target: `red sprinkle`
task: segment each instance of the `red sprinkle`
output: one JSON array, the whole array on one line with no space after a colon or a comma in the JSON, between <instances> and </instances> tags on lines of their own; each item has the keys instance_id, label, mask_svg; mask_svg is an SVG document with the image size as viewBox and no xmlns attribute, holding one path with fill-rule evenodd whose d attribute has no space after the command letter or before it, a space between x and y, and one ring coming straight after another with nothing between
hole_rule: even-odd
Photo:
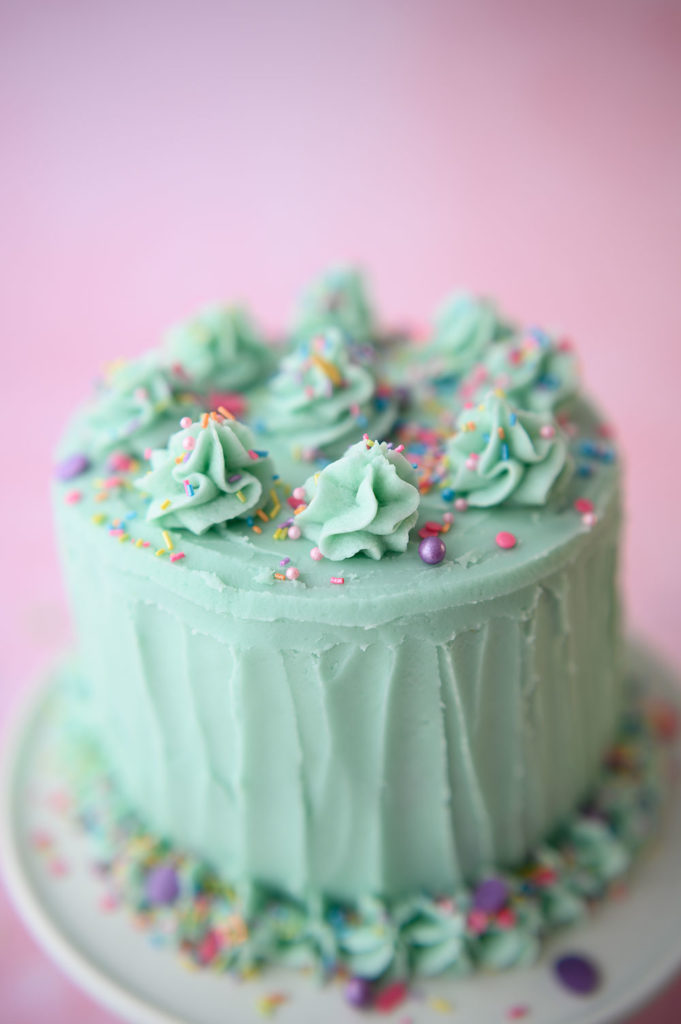
<instances>
[{"instance_id":1,"label":"red sprinkle","mask_svg":"<svg viewBox=\"0 0 681 1024\"><path fill-rule=\"evenodd\" d=\"M68 492L65 496L65 502L68 504L75 504L79 502L82 498L82 492L76 490Z\"/></svg>"},{"instance_id":2,"label":"red sprinkle","mask_svg":"<svg viewBox=\"0 0 681 1024\"><path fill-rule=\"evenodd\" d=\"M517 1020L528 1016L530 1010L528 1006L520 1004L509 1008L507 1012L507 1017L512 1020Z\"/></svg>"},{"instance_id":3,"label":"red sprinkle","mask_svg":"<svg viewBox=\"0 0 681 1024\"><path fill-rule=\"evenodd\" d=\"M344 584L344 581L345 582L343 577L331 577L330 580L331 584Z\"/></svg>"},{"instance_id":4,"label":"red sprinkle","mask_svg":"<svg viewBox=\"0 0 681 1024\"><path fill-rule=\"evenodd\" d=\"M170 562L174 562L178 560L183 559L185 556L184 552L175 552L170 555Z\"/></svg>"},{"instance_id":5,"label":"red sprinkle","mask_svg":"<svg viewBox=\"0 0 681 1024\"><path fill-rule=\"evenodd\" d=\"M588 513L594 511L594 503L589 499L581 497L574 500L574 506L575 510L580 513Z\"/></svg>"},{"instance_id":6,"label":"red sprinkle","mask_svg":"<svg viewBox=\"0 0 681 1024\"><path fill-rule=\"evenodd\" d=\"M381 1013L389 1013L398 1006L406 999L408 991L407 986L404 982L398 981L381 990L377 995L372 1006Z\"/></svg>"},{"instance_id":7,"label":"red sprinkle","mask_svg":"<svg viewBox=\"0 0 681 1024\"><path fill-rule=\"evenodd\" d=\"M441 523L433 521L427 521L424 525L424 527L433 533L438 533L442 531L443 527Z\"/></svg>"},{"instance_id":8,"label":"red sprinkle","mask_svg":"<svg viewBox=\"0 0 681 1024\"><path fill-rule=\"evenodd\" d=\"M496 544L503 549L510 549L516 546L517 540L514 534L506 531L500 531L496 536Z\"/></svg>"}]
</instances>

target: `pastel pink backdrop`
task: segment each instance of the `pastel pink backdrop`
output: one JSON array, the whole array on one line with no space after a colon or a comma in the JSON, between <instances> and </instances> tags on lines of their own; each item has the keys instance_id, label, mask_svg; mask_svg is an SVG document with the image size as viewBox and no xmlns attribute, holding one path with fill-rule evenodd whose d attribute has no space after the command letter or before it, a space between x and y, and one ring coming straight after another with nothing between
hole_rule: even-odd
<instances>
[{"instance_id":1,"label":"pastel pink backdrop","mask_svg":"<svg viewBox=\"0 0 681 1024\"><path fill-rule=\"evenodd\" d=\"M0 717L53 653L67 644L69 632L51 533L48 484L54 438L104 360L136 353L155 341L167 323L215 297L244 297L271 326L284 323L299 285L332 260L359 260L371 273L380 307L391 321L424 322L436 301L457 283L492 293L511 311L570 331L581 348L587 382L604 402L627 453L628 525L624 581L631 622L681 665L679 482L679 380L681 360L681 7L663 2L494 3L304 2L102 4L89 0L42 4L31 1L0 8L0 113L4 146L1 166L4 478L2 503L3 579ZM73 989L36 949L2 897L0 905L0 984L3 1022L99 1023L113 1019ZM635 1018L637 1024L678 1021L681 983Z\"/></svg>"}]
</instances>

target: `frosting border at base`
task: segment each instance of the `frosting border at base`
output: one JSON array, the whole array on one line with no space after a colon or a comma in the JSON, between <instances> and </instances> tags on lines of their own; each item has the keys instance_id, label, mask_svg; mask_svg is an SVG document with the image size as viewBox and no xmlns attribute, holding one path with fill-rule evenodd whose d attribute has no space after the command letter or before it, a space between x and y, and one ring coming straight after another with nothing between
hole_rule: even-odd
<instances>
[{"instance_id":1,"label":"frosting border at base","mask_svg":"<svg viewBox=\"0 0 681 1024\"><path fill-rule=\"evenodd\" d=\"M148 831L113 787L100 754L66 712L81 681L72 665L61 672L51 695L55 720L63 719L57 759L72 796L72 810L91 841L93 861L108 886L109 898L130 908L135 922L157 946L175 946L188 966L200 966L247 976L270 964L311 969L322 979L339 972L373 980L448 973L461 976L479 968L499 970L533 963L547 934L583 918L592 906L619 891L634 859L659 825L670 774L663 744L677 727L676 713L666 702L645 695L637 682L632 683L615 744L606 757L598 784L586 803L514 870L486 871L477 885L435 895L416 893L392 901L367 898L351 903L324 899L296 900L258 883L232 887L204 862ZM172 869L178 892L169 900L150 895L149 876L159 868Z\"/></svg>"}]
</instances>

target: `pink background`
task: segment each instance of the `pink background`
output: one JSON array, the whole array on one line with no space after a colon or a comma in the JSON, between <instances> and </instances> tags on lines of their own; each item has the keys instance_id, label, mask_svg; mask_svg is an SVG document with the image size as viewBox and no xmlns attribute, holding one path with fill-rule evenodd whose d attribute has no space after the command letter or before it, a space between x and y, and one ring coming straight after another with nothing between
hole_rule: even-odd
<instances>
[{"instance_id":1,"label":"pink background","mask_svg":"<svg viewBox=\"0 0 681 1024\"><path fill-rule=\"evenodd\" d=\"M0 175L5 460L10 459L0 510L3 546L3 640L0 658L0 726L18 692L69 638L46 501L53 443L70 410L105 360L139 352L172 320L213 297L244 297L271 326L284 323L299 285L332 260L358 260L370 270L380 306L391 320L421 322L454 284L494 293L510 311L570 330L582 351L586 379L617 425L628 459L628 526L624 580L631 622L681 665L679 482L679 379L681 364L681 6L659 0L553 4L510 2L290 2L101 4L93 0L29 3L0 6L0 114L4 144ZM3 1021L99 1024L112 1019L76 992L38 952L0 894L0 984ZM636 1024L678 1021L681 1010L681 984L677 983Z\"/></svg>"}]
</instances>

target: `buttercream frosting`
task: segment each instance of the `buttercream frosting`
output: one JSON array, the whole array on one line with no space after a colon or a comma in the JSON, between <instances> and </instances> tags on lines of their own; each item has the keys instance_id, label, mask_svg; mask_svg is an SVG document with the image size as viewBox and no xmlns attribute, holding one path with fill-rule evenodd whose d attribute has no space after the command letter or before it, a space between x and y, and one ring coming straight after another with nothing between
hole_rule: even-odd
<instances>
[{"instance_id":1,"label":"buttercream frosting","mask_svg":"<svg viewBox=\"0 0 681 1024\"><path fill-rule=\"evenodd\" d=\"M374 559L379 559L387 552L404 552L407 546L410 530L415 524L418 516L419 496L415 471L401 453L394 450L385 442L380 443L365 439L350 447L344 456L310 478L303 487L309 502L295 520L306 537L314 540L324 556L333 560L343 560L362 552Z\"/></svg>"},{"instance_id":2,"label":"buttercream frosting","mask_svg":"<svg viewBox=\"0 0 681 1024\"><path fill-rule=\"evenodd\" d=\"M350 267L337 267L329 270L312 283L301 296L294 322L294 332L297 337L306 339L331 327L337 327L346 335L351 343L369 342L376 333L375 316L365 280L357 269Z\"/></svg>"},{"instance_id":3,"label":"buttercream frosting","mask_svg":"<svg viewBox=\"0 0 681 1024\"><path fill-rule=\"evenodd\" d=\"M507 502L518 505L543 506L571 473L572 465L565 437L553 421L513 407L500 393L489 392L479 405L463 411L457 422L457 431L446 446L449 469L448 480L455 493L466 497L470 506L487 507Z\"/></svg>"},{"instance_id":4,"label":"buttercream frosting","mask_svg":"<svg viewBox=\"0 0 681 1024\"><path fill-rule=\"evenodd\" d=\"M206 532L209 528L236 518L246 518L266 503L274 482L273 464L268 455L254 450L255 441L249 429L237 421L217 420L205 416L205 424L197 422L173 435L166 449L151 451L151 470L136 482L136 486L152 497L147 510L147 519L168 526L184 528L197 535Z\"/></svg>"},{"instance_id":5,"label":"buttercream frosting","mask_svg":"<svg viewBox=\"0 0 681 1024\"><path fill-rule=\"evenodd\" d=\"M273 351L264 342L247 311L239 306L208 305L194 317L171 328L166 335L164 355L172 373L175 387L235 391L254 385L274 369Z\"/></svg>"},{"instance_id":6,"label":"buttercream frosting","mask_svg":"<svg viewBox=\"0 0 681 1024\"><path fill-rule=\"evenodd\" d=\"M443 302L435 314L432 335L423 353L424 358L429 362L429 375L437 377L458 377L468 372L475 363L482 359L486 352L494 342L510 335L512 328L499 314L497 308L490 300L459 290Z\"/></svg>"}]
</instances>

